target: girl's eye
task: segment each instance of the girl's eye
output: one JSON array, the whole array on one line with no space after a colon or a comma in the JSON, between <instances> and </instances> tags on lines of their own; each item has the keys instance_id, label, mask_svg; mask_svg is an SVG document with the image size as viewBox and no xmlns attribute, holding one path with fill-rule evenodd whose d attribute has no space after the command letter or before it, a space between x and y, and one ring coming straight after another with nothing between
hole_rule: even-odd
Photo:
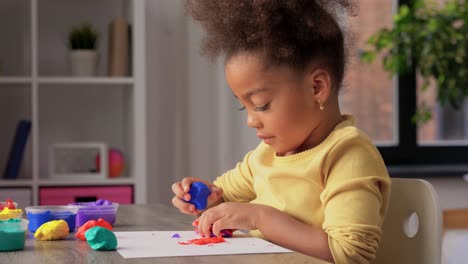
<instances>
[{"instance_id":1,"label":"girl's eye","mask_svg":"<svg viewBox=\"0 0 468 264\"><path fill-rule=\"evenodd\" d=\"M270 104L268 103L262 106L256 107L255 106L253 110L256 111L260 112L261 111L265 111L269 109ZM246 109L246 107L244 106L242 106L237 109L240 111L242 111Z\"/></svg>"},{"instance_id":2,"label":"girl's eye","mask_svg":"<svg viewBox=\"0 0 468 264\"><path fill-rule=\"evenodd\" d=\"M256 107L255 106L254 111L264 111L268 110L268 109L270 105L269 103L266 104L262 106Z\"/></svg>"}]
</instances>

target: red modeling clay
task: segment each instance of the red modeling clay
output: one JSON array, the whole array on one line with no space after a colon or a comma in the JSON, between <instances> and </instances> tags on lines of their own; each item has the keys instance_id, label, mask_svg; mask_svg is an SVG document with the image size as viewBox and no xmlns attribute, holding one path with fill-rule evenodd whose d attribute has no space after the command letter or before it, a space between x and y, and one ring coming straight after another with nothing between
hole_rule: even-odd
<instances>
[{"instance_id":1,"label":"red modeling clay","mask_svg":"<svg viewBox=\"0 0 468 264\"><path fill-rule=\"evenodd\" d=\"M111 224L105 221L104 219L100 218L96 221L97 220L90 220L88 221L83 225L79 228L76 234L76 237L81 240L86 241L85 234L87 230L96 226L99 226L105 228L109 230L112 230L112 228Z\"/></svg>"},{"instance_id":2,"label":"red modeling clay","mask_svg":"<svg viewBox=\"0 0 468 264\"><path fill-rule=\"evenodd\" d=\"M8 198L7 200L6 198L6 207L9 209L16 209L16 208L12 200Z\"/></svg>"},{"instance_id":3,"label":"red modeling clay","mask_svg":"<svg viewBox=\"0 0 468 264\"><path fill-rule=\"evenodd\" d=\"M226 242L225 239L216 237L211 237L209 238L198 238L186 241L187 242L177 242L181 245L188 245L192 244L199 245L204 245L208 244L221 243Z\"/></svg>"}]
</instances>

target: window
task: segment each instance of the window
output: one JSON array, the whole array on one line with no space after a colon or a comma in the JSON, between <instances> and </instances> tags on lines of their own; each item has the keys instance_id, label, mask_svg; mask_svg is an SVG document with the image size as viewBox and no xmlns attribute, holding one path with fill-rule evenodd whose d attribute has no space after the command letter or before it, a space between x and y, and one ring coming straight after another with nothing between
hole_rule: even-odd
<instances>
[{"instance_id":1,"label":"window","mask_svg":"<svg viewBox=\"0 0 468 264\"><path fill-rule=\"evenodd\" d=\"M382 69L381 61L377 60L371 64L367 64L360 62L361 48L365 46L367 39L381 28L386 27L391 27L392 23L393 9L393 0L383 0L379 1L371 0L361 0L359 15L350 19L349 24L353 32L351 36L354 54L351 54L351 59L349 64L347 76L344 82L344 86L340 96L340 101L343 113L352 113L356 118L357 126L366 132L374 141L377 145L394 145L398 144L398 140L396 130L397 125L394 113L396 113L395 100L394 96L395 92L393 81L389 74Z\"/></svg>"},{"instance_id":2,"label":"window","mask_svg":"<svg viewBox=\"0 0 468 264\"><path fill-rule=\"evenodd\" d=\"M369 37L383 27L391 27L394 10L400 5L409 3L413 0L360 0L360 9L359 16L351 19L350 24L355 34L355 53L349 66L348 75L340 99L343 113L351 113L357 118L357 125L369 135L378 147L387 165L392 176L417 175L439 175L460 174L468 171L468 99L460 110L453 110L449 106L443 107L437 104L434 86L422 94L418 88L418 76L413 72L393 79L383 69L381 61L377 60L371 64L364 64L359 61L360 51ZM416 110L417 102L423 100L433 109L433 119L429 122L422 126L416 126L411 120ZM447 0L438 0L441 4Z\"/></svg>"}]
</instances>

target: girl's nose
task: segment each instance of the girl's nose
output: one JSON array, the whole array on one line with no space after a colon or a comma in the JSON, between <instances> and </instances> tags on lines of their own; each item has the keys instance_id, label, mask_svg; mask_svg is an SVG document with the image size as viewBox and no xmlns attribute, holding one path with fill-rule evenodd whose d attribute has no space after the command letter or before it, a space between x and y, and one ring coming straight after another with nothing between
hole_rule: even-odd
<instances>
[{"instance_id":1,"label":"girl's nose","mask_svg":"<svg viewBox=\"0 0 468 264\"><path fill-rule=\"evenodd\" d=\"M261 125L261 123L259 119L252 114L248 114L247 119L247 126L251 128L259 128Z\"/></svg>"}]
</instances>

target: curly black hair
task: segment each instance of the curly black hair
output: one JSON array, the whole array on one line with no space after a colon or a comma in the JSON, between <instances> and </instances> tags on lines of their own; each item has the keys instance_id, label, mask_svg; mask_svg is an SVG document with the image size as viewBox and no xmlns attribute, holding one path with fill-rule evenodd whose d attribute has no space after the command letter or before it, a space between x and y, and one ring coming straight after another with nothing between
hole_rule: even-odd
<instances>
[{"instance_id":1,"label":"curly black hair","mask_svg":"<svg viewBox=\"0 0 468 264\"><path fill-rule=\"evenodd\" d=\"M188 14L201 23L207 34L203 39L201 48L202 54L212 60L222 54L228 59L239 52L251 52L262 55L267 65L288 65L300 71L312 61L320 61L331 74L333 81L333 86L339 89L343 80L347 58L347 50L344 39L344 33L337 22L340 15L355 15L357 7L353 0L213 0L187 0L185 7Z\"/></svg>"}]
</instances>

